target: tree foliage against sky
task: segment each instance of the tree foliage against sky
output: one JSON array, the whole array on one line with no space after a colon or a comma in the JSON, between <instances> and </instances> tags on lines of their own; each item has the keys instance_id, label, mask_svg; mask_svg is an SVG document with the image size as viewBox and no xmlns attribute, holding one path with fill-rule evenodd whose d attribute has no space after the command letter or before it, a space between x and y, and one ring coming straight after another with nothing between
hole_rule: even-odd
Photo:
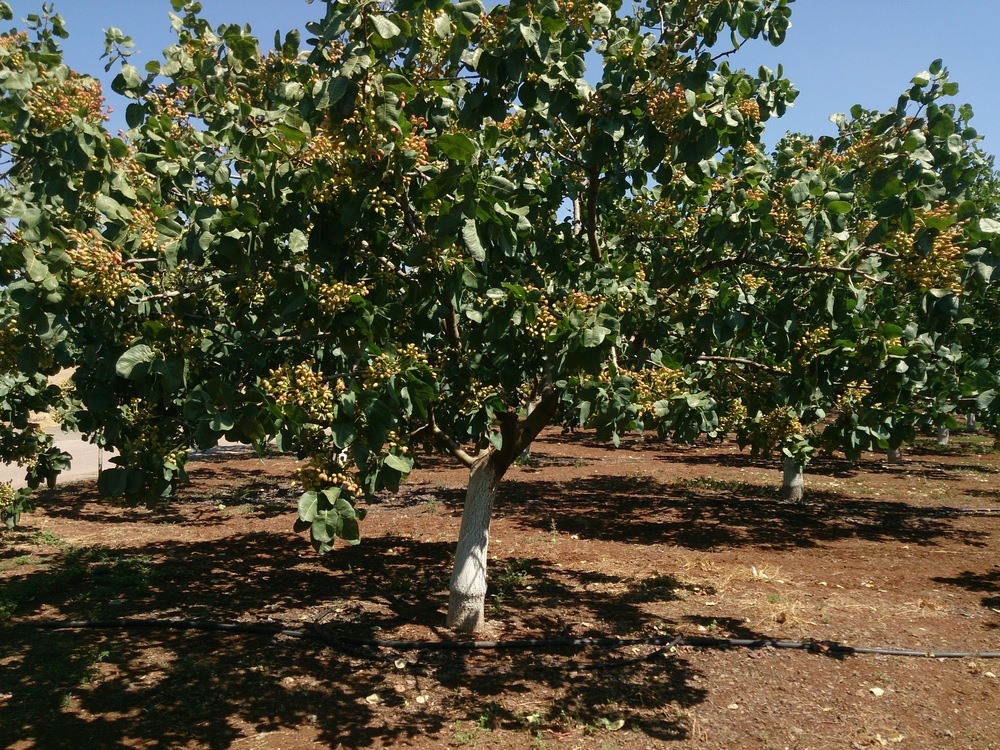
<instances>
[{"instance_id":1,"label":"tree foliage against sky","mask_svg":"<svg viewBox=\"0 0 1000 750\"><path fill-rule=\"evenodd\" d=\"M956 393L988 402L989 378L968 378L966 300L990 286L997 241L992 166L977 149L969 111L945 102L956 90L939 64L918 77L893 109L884 114L854 111L834 140L790 135L770 157L759 142L764 123L783 112L796 93L780 70L734 71L728 53L754 38L779 45L789 24L789 0L653 0L630 15L618 3L518 1L486 9L477 1L324 2L304 41L293 32L267 49L241 26L209 27L196 3L173 0L177 43L141 69L122 56L128 39L110 31L107 54L121 69L113 88L128 99L126 134L107 133L100 85L60 63L62 22L47 14L0 38L0 116L5 172L0 199L6 229L0 248L0 457L25 461L34 484L56 474L65 459L29 423L30 410L58 410L65 424L120 453L98 483L106 496L155 497L173 492L189 449L214 446L221 438L298 452L303 490L298 523L320 551L359 539L364 497L399 486L424 448L447 451L471 468L467 517L485 517L485 528L463 529L453 585L470 553L484 592L488 521L497 481L546 424L583 424L613 442L628 431L653 429L683 441L735 431L742 441L806 460L816 441L809 426L839 416L825 436L850 452L892 442L923 399ZM70 387L50 386L49 375L75 366Z\"/></svg>"}]
</instances>

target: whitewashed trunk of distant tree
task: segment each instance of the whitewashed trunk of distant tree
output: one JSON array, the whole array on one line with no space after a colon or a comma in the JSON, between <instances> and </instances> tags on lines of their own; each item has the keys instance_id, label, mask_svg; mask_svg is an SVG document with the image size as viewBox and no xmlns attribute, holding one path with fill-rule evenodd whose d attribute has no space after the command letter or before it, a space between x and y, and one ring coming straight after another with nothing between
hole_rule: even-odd
<instances>
[{"instance_id":1,"label":"whitewashed trunk of distant tree","mask_svg":"<svg viewBox=\"0 0 1000 750\"><path fill-rule=\"evenodd\" d=\"M471 469L451 580L447 626L459 632L474 632L482 629L485 622L485 600L487 588L487 563L490 523L498 485L502 475L495 460L496 454L491 451L489 455L476 462Z\"/></svg>"},{"instance_id":2,"label":"whitewashed trunk of distant tree","mask_svg":"<svg viewBox=\"0 0 1000 750\"><path fill-rule=\"evenodd\" d=\"M903 451L902 447L887 450L887 463L894 464L901 464L903 461Z\"/></svg>"},{"instance_id":3,"label":"whitewashed trunk of distant tree","mask_svg":"<svg viewBox=\"0 0 1000 750\"><path fill-rule=\"evenodd\" d=\"M969 412L966 416L966 429L971 432L977 432L977 416L975 412Z\"/></svg>"},{"instance_id":4,"label":"whitewashed trunk of distant tree","mask_svg":"<svg viewBox=\"0 0 1000 750\"><path fill-rule=\"evenodd\" d=\"M949 444L950 434L950 429L946 426L938 426L936 436L938 446L946 446Z\"/></svg>"},{"instance_id":5,"label":"whitewashed trunk of distant tree","mask_svg":"<svg viewBox=\"0 0 1000 750\"><path fill-rule=\"evenodd\" d=\"M792 502L802 502L804 494L804 478L803 467L794 459L786 456L783 461L783 473L782 496L785 500Z\"/></svg>"}]
</instances>

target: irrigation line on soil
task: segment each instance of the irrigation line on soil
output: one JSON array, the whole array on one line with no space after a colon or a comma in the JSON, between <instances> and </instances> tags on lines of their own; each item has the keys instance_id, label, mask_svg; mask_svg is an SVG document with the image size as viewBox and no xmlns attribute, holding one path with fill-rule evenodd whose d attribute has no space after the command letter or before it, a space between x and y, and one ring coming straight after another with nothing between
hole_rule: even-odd
<instances>
[{"instance_id":1,"label":"irrigation line on soil","mask_svg":"<svg viewBox=\"0 0 1000 750\"><path fill-rule=\"evenodd\" d=\"M593 647L611 649L640 645L661 646L656 653L679 646L698 648L767 648L801 650L834 656L862 654L905 657L944 658L974 658L987 659L1000 658L1000 651L954 651L942 652L926 650L845 645L835 641L792 641L763 638L755 639L725 638L702 636L657 636L633 638L609 637L587 638L549 638L485 641L380 640L330 634L315 626L307 630L285 628L278 624L222 622L186 619L152 619L127 618L104 620L58 620L24 621L8 624L45 629L171 629L230 632L257 635L285 636L299 639L316 640L335 647L349 646L402 651L413 650L442 650L457 651L518 649L523 650L554 648L584 648ZM631 663L650 658L646 657L620 662ZM354 653L363 658L370 658L368 654Z\"/></svg>"}]
</instances>

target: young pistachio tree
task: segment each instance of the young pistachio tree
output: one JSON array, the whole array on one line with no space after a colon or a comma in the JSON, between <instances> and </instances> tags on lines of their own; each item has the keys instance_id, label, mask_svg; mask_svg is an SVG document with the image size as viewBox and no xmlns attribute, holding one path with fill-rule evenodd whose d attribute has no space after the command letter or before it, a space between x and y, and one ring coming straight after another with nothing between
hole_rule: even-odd
<instances>
[{"instance_id":1,"label":"young pistachio tree","mask_svg":"<svg viewBox=\"0 0 1000 750\"><path fill-rule=\"evenodd\" d=\"M622 238L632 227L620 213L656 185L685 187L693 196L678 208L693 211L721 165L759 141L762 124L794 95L787 82L763 69L757 76L728 68L725 52L754 37L780 43L788 24L788 0L656 1L628 16L616 3L512 2L486 10L478 1L410 0L382 4L328 1L304 44L292 33L265 54L248 28L208 26L197 4L174 0L177 43L141 71L125 61L113 87L128 98L128 132L116 138L103 129L99 85L65 68L56 42L58 19L32 37L7 34L0 74L5 155L11 166L3 185L4 322L53 357L47 367L17 365L37 379L56 367L77 367L71 386L52 395L68 401L64 420L119 453L98 484L105 495L167 495L182 476L187 448L207 448L222 438L263 446L271 437L303 458L299 522L322 552L338 537L357 542L363 497L398 485L413 468L415 449L424 444L447 451L471 469L451 589L448 625L470 631L482 627L489 523L497 485L516 456L561 412L611 435L663 421L681 435L714 430L714 404L694 378L662 359L651 334L674 301L655 286L679 259ZM111 34L108 51L115 58L126 40ZM45 115L46 96L58 101L57 115Z\"/></svg>"}]
</instances>

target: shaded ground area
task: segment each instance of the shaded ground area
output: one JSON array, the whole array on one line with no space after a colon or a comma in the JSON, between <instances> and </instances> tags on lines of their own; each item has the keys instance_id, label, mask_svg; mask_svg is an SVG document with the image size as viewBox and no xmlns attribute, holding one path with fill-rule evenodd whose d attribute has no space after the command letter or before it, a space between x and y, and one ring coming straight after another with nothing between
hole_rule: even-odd
<instances>
[{"instance_id":1,"label":"shaded ground area","mask_svg":"<svg viewBox=\"0 0 1000 750\"><path fill-rule=\"evenodd\" d=\"M287 637L155 630L45 631L31 625L45 618L161 617L280 623L290 628L375 638L445 639L446 590L466 473L444 459L426 459L402 493L371 504L360 547L340 547L322 559L291 528L297 499L287 482L294 462L231 452L201 461L180 497L153 508L125 508L99 502L90 484L73 485L45 494L21 527L0 539L0 746L15 748L103 747L165 748L450 747L501 748L711 748L1000 747L1000 661L972 658L954 660L832 656L780 650L701 650L685 647L666 654L644 646L609 651L350 652ZM703 635L826 641L935 650L1000 651L1000 458L977 436L956 436L946 451L921 442L898 467L869 455L856 465L833 459L818 460L807 478L808 502L800 507L779 501L777 468L725 445L691 448L637 441L612 452L583 433L564 437L553 431L535 445L530 463L513 468L502 486L492 537L488 637Z\"/></svg>"}]
</instances>

